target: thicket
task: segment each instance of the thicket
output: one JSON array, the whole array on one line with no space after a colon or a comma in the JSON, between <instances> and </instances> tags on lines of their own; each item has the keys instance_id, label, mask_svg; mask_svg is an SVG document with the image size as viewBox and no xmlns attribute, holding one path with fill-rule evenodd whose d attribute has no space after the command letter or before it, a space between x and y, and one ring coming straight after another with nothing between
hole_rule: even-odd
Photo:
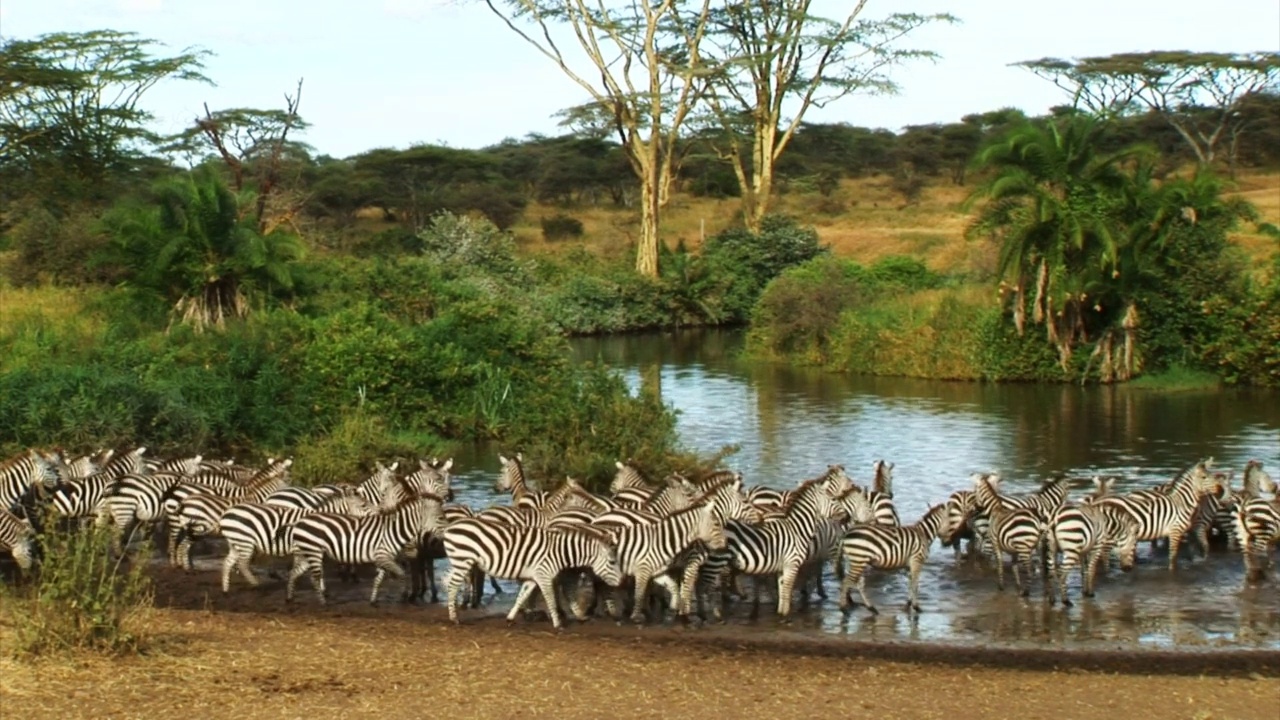
<instances>
[{"instance_id":1,"label":"thicket","mask_svg":"<svg viewBox=\"0 0 1280 720\"><path fill-rule=\"evenodd\" d=\"M0 595L4 600L2 612L13 630L11 652L19 656L46 655L65 651L88 649L117 654L135 653L144 647L147 640L146 615L152 604L151 584L143 563L132 562L111 552L112 534L110 528L93 526L76 531L55 528L58 519L51 513L43 525L49 530L39 535L39 568L14 586L0 586ZM150 552L145 542L138 551L143 558Z\"/></svg>"}]
</instances>

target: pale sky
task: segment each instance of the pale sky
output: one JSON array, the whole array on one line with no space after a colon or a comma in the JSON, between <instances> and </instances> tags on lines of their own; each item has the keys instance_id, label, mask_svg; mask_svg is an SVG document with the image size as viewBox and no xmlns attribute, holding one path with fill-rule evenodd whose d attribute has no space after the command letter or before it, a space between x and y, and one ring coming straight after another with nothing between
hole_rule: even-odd
<instances>
[{"instance_id":1,"label":"pale sky","mask_svg":"<svg viewBox=\"0 0 1280 720\"><path fill-rule=\"evenodd\" d=\"M213 51L205 72L218 86L171 82L153 89L144 103L157 117L160 131L173 131L188 125L206 101L212 109L236 107L279 108L300 77L305 78L301 113L313 126L304 138L320 152L343 158L375 147L403 147L422 142L477 148L531 133L560 134L552 113L587 100L586 94L512 32L478 0L365 0L359 3L325 0L0 0L0 37L30 38L46 32L109 29L138 32L176 50L193 45ZM1053 85L1007 63L1047 56L1074 57L1159 49L1214 51L1280 51L1280 3L1276 0L1221 0L1208 4L1186 0L1077 0L1064 4L1011 0L869 0L864 16L877 18L889 12L953 13L963 24L931 26L916 32L907 43L941 53L938 64L918 63L895 71L902 93L891 97L851 97L805 116L811 122L842 122L897 131L904 125L957 121L963 114L1012 106L1037 115L1066 99ZM815 0L815 7L829 16L851 8L854 0Z\"/></svg>"}]
</instances>

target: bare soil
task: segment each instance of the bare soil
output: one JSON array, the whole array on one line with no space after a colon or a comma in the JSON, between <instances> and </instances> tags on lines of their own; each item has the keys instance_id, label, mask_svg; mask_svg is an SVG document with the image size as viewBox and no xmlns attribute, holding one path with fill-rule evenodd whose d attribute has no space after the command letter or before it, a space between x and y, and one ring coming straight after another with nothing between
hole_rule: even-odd
<instances>
[{"instance_id":1,"label":"bare soil","mask_svg":"<svg viewBox=\"0 0 1280 720\"><path fill-rule=\"evenodd\" d=\"M460 628L447 624L442 607L342 602L321 608L308 593L286 607L277 584L258 591L241 588L224 599L211 582L162 571L157 575L157 609L147 621L152 647L146 656L125 658L78 656L29 661L0 660L0 718L286 718L347 717L414 718L452 714L480 718L534 715L593 718L625 714L636 717L813 718L831 713L901 718L1077 717L1280 719L1280 665L1272 653L1090 653L942 647L905 643L882 645L789 633L762 622L759 627L636 628L595 621L554 634L546 622L522 622L513 627L487 612L471 611Z\"/></svg>"}]
</instances>

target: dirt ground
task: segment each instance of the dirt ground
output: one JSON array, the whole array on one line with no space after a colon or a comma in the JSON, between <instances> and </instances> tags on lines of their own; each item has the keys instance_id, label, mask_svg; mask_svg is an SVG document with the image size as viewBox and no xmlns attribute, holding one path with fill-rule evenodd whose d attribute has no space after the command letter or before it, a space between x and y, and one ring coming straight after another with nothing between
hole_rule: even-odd
<instances>
[{"instance_id":1,"label":"dirt ground","mask_svg":"<svg viewBox=\"0 0 1280 720\"><path fill-rule=\"evenodd\" d=\"M28 662L0 659L0 719L57 718L307 718L460 716L482 718L551 715L563 718L652 717L814 718L830 714L904 718L1108 718L1125 717L1276 720L1280 715L1280 669L1255 652L1217 663L1175 662L1169 657L1140 652L1110 663L1119 673L1079 669L1100 664L1095 656L970 650L947 659L911 644L880 647L848 642L799 642L767 629L624 627L596 620L555 635L544 621L507 626L500 618L475 610L460 628L447 625L442 608L343 602L321 609L308 594L288 608L275 590L241 590L224 599L210 584L160 576L156 610L146 622L154 641L144 657L117 659L83 656Z\"/></svg>"}]
</instances>

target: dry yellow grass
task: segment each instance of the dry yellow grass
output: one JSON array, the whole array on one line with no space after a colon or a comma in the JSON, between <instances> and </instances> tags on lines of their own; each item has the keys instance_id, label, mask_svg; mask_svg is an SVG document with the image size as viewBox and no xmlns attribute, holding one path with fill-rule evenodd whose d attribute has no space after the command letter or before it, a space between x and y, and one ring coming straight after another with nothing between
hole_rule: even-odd
<instances>
[{"instance_id":1,"label":"dry yellow grass","mask_svg":"<svg viewBox=\"0 0 1280 720\"><path fill-rule=\"evenodd\" d=\"M844 181L829 201L811 193L784 194L776 198L773 210L791 214L816 227L822 240L838 255L867 263L892 254L916 256L937 271L991 270L994 264L994 249L985 241L966 241L963 233L971 218L960 207L973 185L959 187L941 180L926 186L918 203L904 207L902 197L892 190L889 177L882 176ZM523 247L532 253L556 252L581 244L599 253L618 254L634 239L638 211L604 208L577 208L566 210L536 205L530 206L514 230ZM719 200L678 195L668 204L662 223L663 240L672 247L682 240L688 247L697 247L703 234L710 236L735 223L739 215L738 199ZM1241 173L1233 193L1252 201L1269 223L1280 224L1280 173ZM541 238L540 219L565 211L583 222L585 234L582 243L547 243ZM1230 237L1254 260L1265 260L1276 250L1275 240L1252 232L1237 232Z\"/></svg>"},{"instance_id":2,"label":"dry yellow grass","mask_svg":"<svg viewBox=\"0 0 1280 720\"><path fill-rule=\"evenodd\" d=\"M827 715L914 718L1068 717L1079 720L1121 717L1275 719L1280 682L1272 678L1232 679L953 667L712 647L696 642L654 642L638 630L633 637L601 637L570 632L558 637L534 625L509 630L499 622L456 627L379 613L344 616L306 612L265 614L167 610L158 612L152 629L168 639L149 657L112 659L84 655L29 663L0 659L0 716L30 720L80 718L256 718L377 717L383 719L433 717L501 718L552 715L563 718L654 717L810 718Z\"/></svg>"}]
</instances>

